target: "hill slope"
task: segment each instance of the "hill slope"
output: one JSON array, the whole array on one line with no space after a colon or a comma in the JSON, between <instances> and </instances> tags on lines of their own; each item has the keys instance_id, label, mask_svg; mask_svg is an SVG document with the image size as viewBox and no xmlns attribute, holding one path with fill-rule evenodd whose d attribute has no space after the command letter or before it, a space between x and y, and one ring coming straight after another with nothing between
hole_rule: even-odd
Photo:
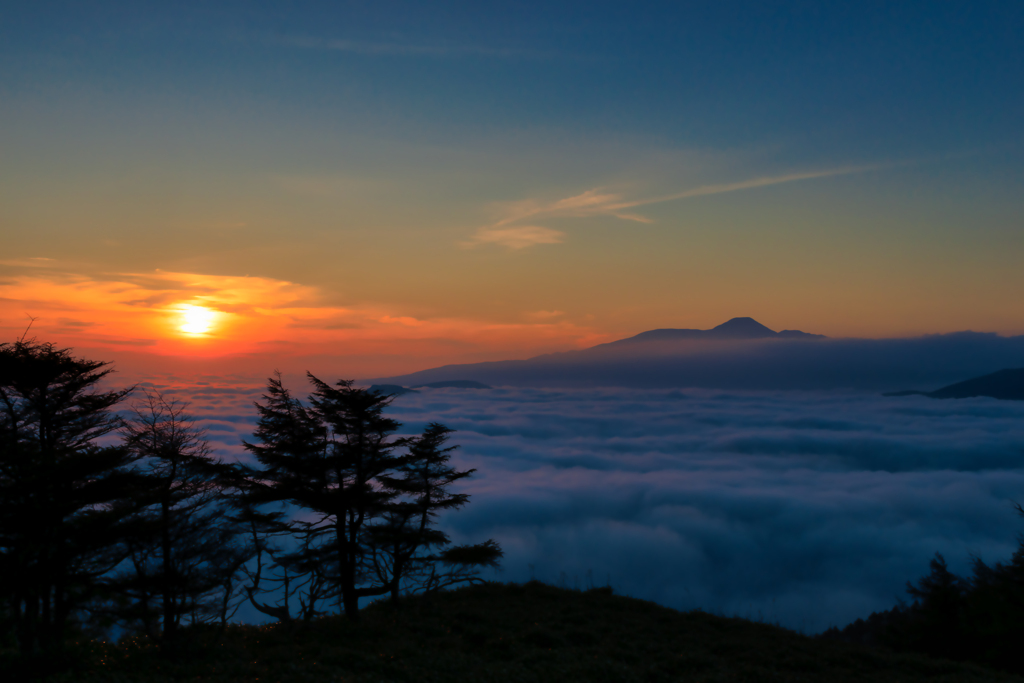
<instances>
[{"instance_id":1,"label":"hill slope","mask_svg":"<svg viewBox=\"0 0 1024 683\"><path fill-rule=\"evenodd\" d=\"M1024 400L1024 368L1001 370L991 374L966 380L926 394L935 398L965 398L982 396L1006 400Z\"/></svg>"},{"instance_id":2,"label":"hill slope","mask_svg":"<svg viewBox=\"0 0 1024 683\"><path fill-rule=\"evenodd\" d=\"M366 608L360 625L335 616L316 621L309 628L290 631L283 626L232 627L218 640L212 633L173 658L160 658L151 647L138 643L98 646L94 670L74 676L75 681L339 681L552 681L565 682L582 681L802 681L806 682L883 681L1007 682L1024 680L974 666L891 653L855 645L813 639L773 626L698 612L683 613L639 600L616 596L603 589L580 592L532 583L524 585L489 584L407 601L399 611L383 603Z\"/></svg>"},{"instance_id":3,"label":"hill slope","mask_svg":"<svg viewBox=\"0 0 1024 683\"><path fill-rule=\"evenodd\" d=\"M954 399L980 397L988 397L1003 400L1024 400L1024 368L1002 370L983 376L970 379L947 386L931 392L915 390L906 390L886 393L883 395L897 397L902 396L919 395L941 399Z\"/></svg>"}]
</instances>

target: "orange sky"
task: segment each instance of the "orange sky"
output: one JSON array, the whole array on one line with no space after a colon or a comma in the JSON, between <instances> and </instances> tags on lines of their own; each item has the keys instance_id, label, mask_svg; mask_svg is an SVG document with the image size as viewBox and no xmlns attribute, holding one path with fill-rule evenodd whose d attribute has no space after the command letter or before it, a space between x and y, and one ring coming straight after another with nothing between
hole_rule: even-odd
<instances>
[{"instance_id":1,"label":"orange sky","mask_svg":"<svg viewBox=\"0 0 1024 683\"><path fill-rule=\"evenodd\" d=\"M149 357L156 367L181 359L229 362L233 368L266 373L280 366L297 373L304 359L337 357L329 369L347 372L350 377L404 372L444 363L499 359L592 345L610 339L607 334L559 320L556 312L536 312L533 321L512 324L457 318L418 319L387 308L333 306L323 302L324 296L314 287L261 277L228 277L157 271L149 274L122 273L93 277L54 271L46 259L19 265L21 273L0 283L0 314L5 339L15 339L32 322L30 335L62 345L89 349L101 357Z\"/></svg>"},{"instance_id":2,"label":"orange sky","mask_svg":"<svg viewBox=\"0 0 1024 683\"><path fill-rule=\"evenodd\" d=\"M32 321L30 336L71 347L88 357L115 361L120 370L134 377L157 371L233 373L262 377L277 369L289 373L311 372L353 379L399 374L446 364L524 358L547 352L587 347L656 327L711 327L724 321L709 298L691 305L688 318L658 319L641 304L636 309L650 317L645 328L628 317L571 316L560 310L527 311L512 317L499 310L490 316L416 315L398 305L336 305L336 294L318 287L265 277L208 275L157 270L147 273L77 273L63 270L61 262L46 258L0 262L7 275L0 284L0 335L9 340L20 336ZM841 315L821 315L821 326L801 325L808 331L844 336ZM798 327L784 319L785 305L776 309L777 318L754 315L776 329ZM854 306L837 311L853 320L870 315L872 311ZM943 308L926 306L919 309L924 321ZM893 310L876 309L875 322L883 321Z\"/></svg>"}]
</instances>

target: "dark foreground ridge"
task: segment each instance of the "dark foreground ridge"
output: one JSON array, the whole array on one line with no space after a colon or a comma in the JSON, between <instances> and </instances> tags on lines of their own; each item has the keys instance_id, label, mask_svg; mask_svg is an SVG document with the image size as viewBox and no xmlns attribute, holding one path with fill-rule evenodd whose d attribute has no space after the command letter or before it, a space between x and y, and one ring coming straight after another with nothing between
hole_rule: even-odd
<instances>
[{"instance_id":1,"label":"dark foreground ridge","mask_svg":"<svg viewBox=\"0 0 1024 683\"><path fill-rule=\"evenodd\" d=\"M550 681L559 683L617 681L686 681L917 682L1010 682L1024 679L976 666L807 637L776 626L698 612L680 612L640 600L613 595L610 589L568 590L533 582L523 585L490 583L408 599L397 609L380 602L364 610L360 624L338 616L319 619L306 626L233 626L224 631L195 632L176 654L162 657L154 646L141 638L114 644L89 644L87 664L63 680L88 682L261 681L447 682L454 681Z\"/></svg>"},{"instance_id":2,"label":"dark foreground ridge","mask_svg":"<svg viewBox=\"0 0 1024 683\"><path fill-rule=\"evenodd\" d=\"M939 399L983 397L987 397L1005 400L1024 400L1024 368L1002 369L994 373L956 383L931 392L926 392L911 390L887 393L886 396L922 395Z\"/></svg>"}]
</instances>

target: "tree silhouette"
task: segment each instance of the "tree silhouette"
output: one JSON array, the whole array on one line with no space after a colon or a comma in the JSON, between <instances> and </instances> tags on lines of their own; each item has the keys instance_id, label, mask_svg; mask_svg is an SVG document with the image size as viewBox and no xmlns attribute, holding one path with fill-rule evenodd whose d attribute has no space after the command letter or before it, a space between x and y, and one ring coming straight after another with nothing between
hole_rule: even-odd
<instances>
[{"instance_id":1,"label":"tree silhouette","mask_svg":"<svg viewBox=\"0 0 1024 683\"><path fill-rule=\"evenodd\" d=\"M420 438L408 439L394 436L401 424L382 413L393 399L380 393L354 387L352 382L342 380L332 387L307 372L312 388L307 407L289 393L278 375L270 379L262 403L256 403L259 419L255 434L258 443L244 443L261 467L239 467L246 517L263 536L290 536L293 548L285 552L266 543L262 546L279 570L274 581L281 587L307 586L304 610L310 610L315 599L339 598L346 615L357 619L360 599L388 594L396 598L403 578L424 572L430 562L447 562L465 573L469 567L496 563L501 551L494 542L446 555L431 555L423 551L450 544L448 537L432 527L438 511L464 506L467 496L449 492L447 486L470 474L446 466L451 448L441 448L451 430L434 424ZM252 600L257 609L291 619L287 601L262 605ZM264 506L277 503L296 507L298 513L290 516L281 510L267 512ZM250 599L259 581L250 586Z\"/></svg>"},{"instance_id":2,"label":"tree silhouette","mask_svg":"<svg viewBox=\"0 0 1024 683\"><path fill-rule=\"evenodd\" d=\"M945 559L937 552L930 564L931 574L918 580L917 585L907 582L907 592L916 599L913 614L913 626L907 633L915 642L910 646L934 656L961 658L964 649L965 641L964 628L967 604L966 599L970 584L948 570Z\"/></svg>"},{"instance_id":3,"label":"tree silhouette","mask_svg":"<svg viewBox=\"0 0 1024 683\"><path fill-rule=\"evenodd\" d=\"M898 650L920 652L939 658L975 661L1016 673L1024 673L1024 663L1019 654L1021 637L1024 632L1024 537L1020 537L1017 549L1008 563L998 562L990 566L977 557L972 558L972 577L963 578L951 572L939 553L930 562L931 572L914 583L907 582L907 591L915 600L910 606L902 603L887 611L873 613L866 620L860 619L841 630L834 628L827 630L824 637L885 646ZM1017 512L1024 513L1018 504Z\"/></svg>"},{"instance_id":4,"label":"tree silhouette","mask_svg":"<svg viewBox=\"0 0 1024 683\"><path fill-rule=\"evenodd\" d=\"M146 506L134 514L136 532L126 539L131 568L120 576L121 597L129 602L120 611L120 616L139 623L143 631L165 643L174 643L181 622L227 621L238 587L233 578L253 553L243 541L244 527L230 516L231 506L222 485L230 471L213 457L203 433L186 413L187 404L165 399L159 392L146 391L121 429L126 449L138 460L146 486L137 499Z\"/></svg>"},{"instance_id":5,"label":"tree silhouette","mask_svg":"<svg viewBox=\"0 0 1024 683\"><path fill-rule=\"evenodd\" d=\"M123 559L121 540L124 534L123 502L130 499L140 483L130 468L136 457L124 448L98 444L120 424L110 410L131 390L101 391L96 387L111 371L108 363L75 358L69 350L26 339L0 346L0 587L22 654L55 651L62 646L74 613L97 593L99 579Z\"/></svg>"},{"instance_id":6,"label":"tree silhouette","mask_svg":"<svg viewBox=\"0 0 1024 683\"><path fill-rule=\"evenodd\" d=\"M389 586L392 601L396 603L403 588L410 592L435 590L471 580L480 566L496 566L502 554L500 548L492 540L479 545L451 547L449 536L435 527L439 512L462 508L470 500L467 494L450 492L450 487L458 481L472 475L475 470L457 470L449 465L451 454L458 446L444 447L453 430L435 422L428 424L422 435L408 440L408 453L397 469L397 476L387 477L387 485L402 495L386 508L379 521L368 526L367 543L367 562L381 584ZM439 563L447 568L439 571Z\"/></svg>"},{"instance_id":7,"label":"tree silhouette","mask_svg":"<svg viewBox=\"0 0 1024 683\"><path fill-rule=\"evenodd\" d=\"M288 624L297 618L306 623L325 613L321 608L323 603L338 595L338 588L325 574L325 565L316 554L310 553L309 545L315 538L307 534L302 537L302 544L294 551L288 552L275 542L275 537L285 536L285 542L289 541L290 531L286 525L268 523L265 516L260 524L260 514L249 510L242 518L248 520L255 550L255 566L242 569L250 583L245 589L248 600L260 612ZM257 596L261 593L271 593L277 599L272 603L261 601ZM299 604L298 614L293 616L292 605L296 600Z\"/></svg>"},{"instance_id":8,"label":"tree silhouette","mask_svg":"<svg viewBox=\"0 0 1024 683\"><path fill-rule=\"evenodd\" d=\"M308 408L292 397L278 376L270 378L264 404L256 403L259 419L255 435L259 444L244 443L263 469L243 468L247 505L254 506L270 503L288 503L312 514L311 518L263 518L259 520L272 532L287 532L297 539L299 548L286 559L289 564L321 572L336 588L346 615L358 617L359 599L386 593L388 586L362 585L362 536L365 524L379 514L395 495L377 479L394 468L400 461L394 451L403 441L391 438L399 423L381 415L389 400L378 394L353 388L352 382L341 381L335 388L307 373L313 387Z\"/></svg>"},{"instance_id":9,"label":"tree silhouette","mask_svg":"<svg viewBox=\"0 0 1024 683\"><path fill-rule=\"evenodd\" d=\"M360 599L390 594L395 601L402 591L434 590L474 578L480 566L496 566L502 550L493 542L453 547L448 536L435 527L440 513L464 507L469 497L450 488L471 473L450 466L449 428L432 422L419 437L396 437L400 423L383 414L392 398L339 381L334 387L308 374L312 389L307 405L290 395L278 376L270 379L261 403L254 443L243 444L256 457L256 466L219 464L183 404L146 390L125 420L112 412L131 390L103 391L98 386L112 372L109 363L76 358L70 350L23 338L0 349L0 640L13 636L24 656L59 652L73 625L86 614L116 619L171 646L180 639L182 625L228 621L244 595L258 610L284 621L313 619L334 599L349 617L358 618ZM260 599L269 589L277 598Z\"/></svg>"}]
</instances>

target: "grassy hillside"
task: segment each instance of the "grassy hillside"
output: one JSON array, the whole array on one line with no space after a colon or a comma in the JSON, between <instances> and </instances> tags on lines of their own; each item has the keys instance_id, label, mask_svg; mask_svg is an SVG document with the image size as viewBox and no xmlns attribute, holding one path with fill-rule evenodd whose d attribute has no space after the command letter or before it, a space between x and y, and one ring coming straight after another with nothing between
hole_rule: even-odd
<instances>
[{"instance_id":1,"label":"grassy hillside","mask_svg":"<svg viewBox=\"0 0 1024 683\"><path fill-rule=\"evenodd\" d=\"M773 626L697 612L683 613L635 599L616 596L603 588L580 593L532 582L526 585L489 584L407 601L398 612L384 603L367 608L358 627L340 617L323 618L304 630L279 626L233 627L223 634L193 634L193 641L175 657L160 657L153 647L140 640L114 645L91 644L87 669L65 677L68 681L256 681L265 682L364 681L440 681L818 681L836 683L847 681L1019 681L1023 679L976 667L813 639Z\"/></svg>"}]
</instances>

